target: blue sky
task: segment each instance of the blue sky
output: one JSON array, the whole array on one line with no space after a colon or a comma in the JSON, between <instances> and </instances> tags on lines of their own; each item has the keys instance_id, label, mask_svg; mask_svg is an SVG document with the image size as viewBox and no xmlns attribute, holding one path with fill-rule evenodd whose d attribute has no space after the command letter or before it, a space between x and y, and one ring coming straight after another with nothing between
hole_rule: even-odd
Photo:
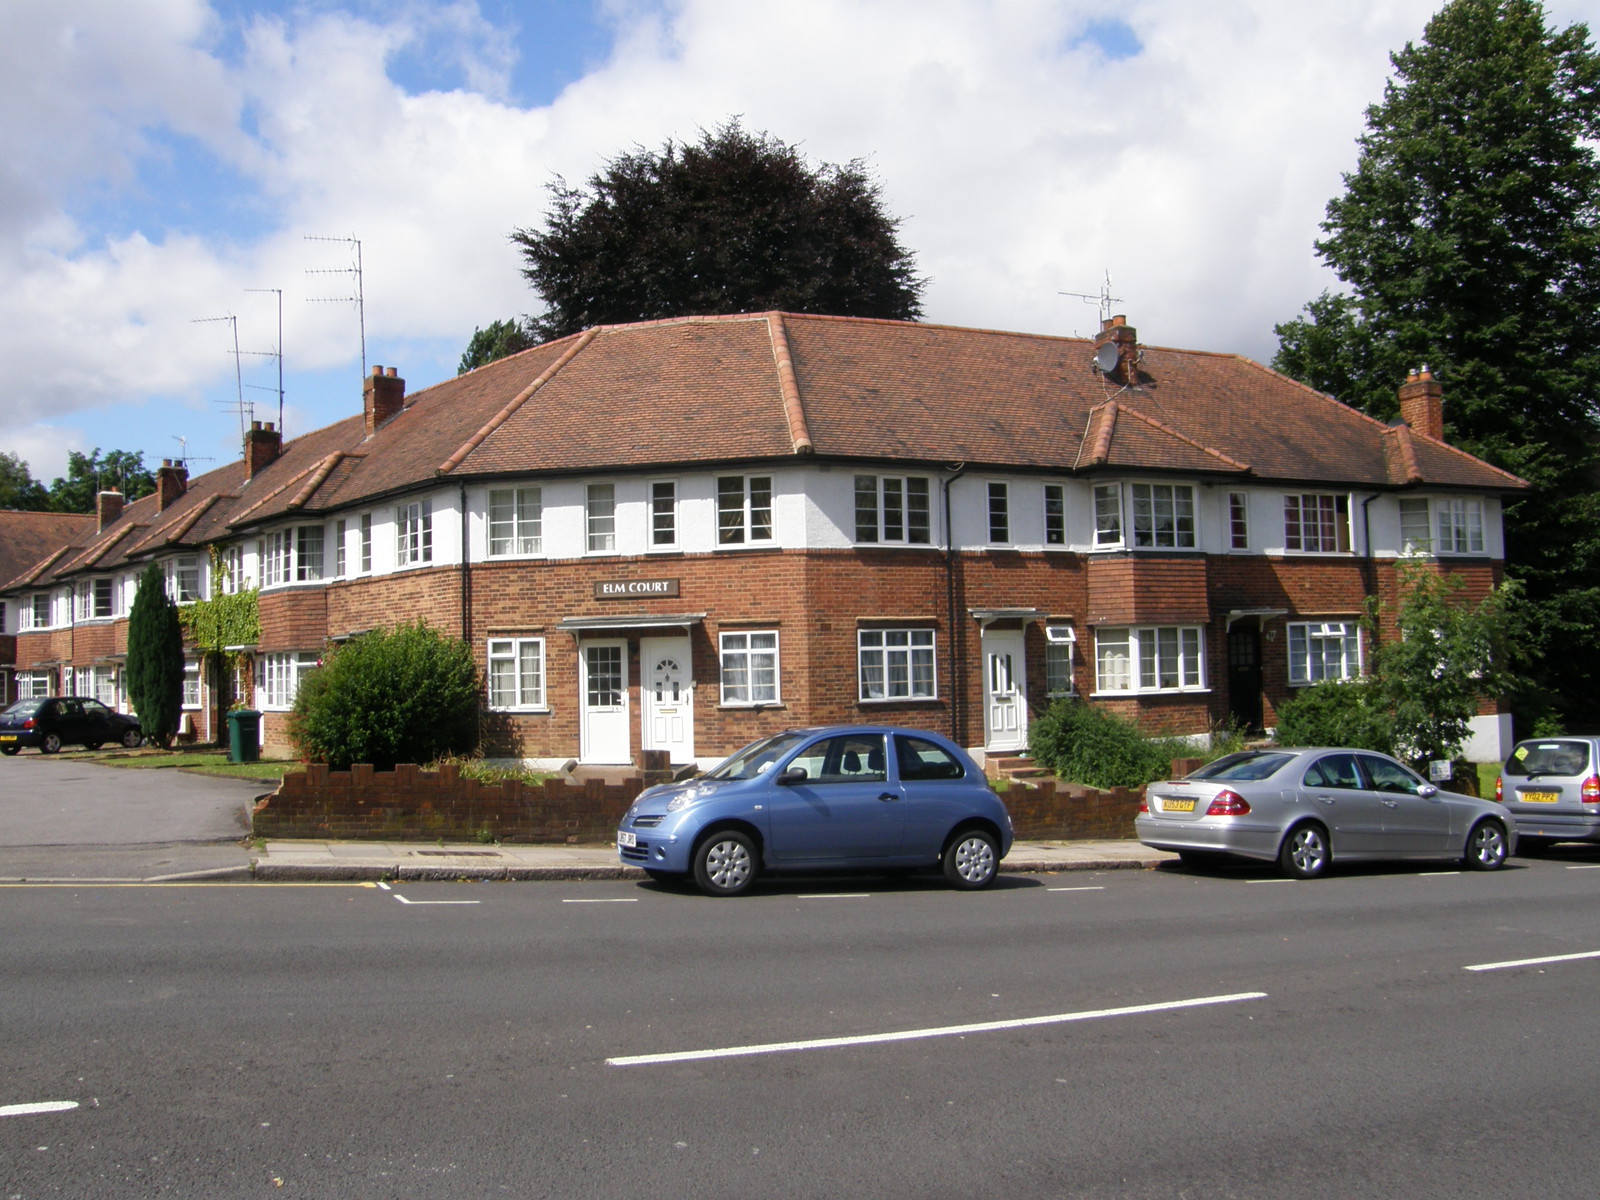
<instances>
[{"instance_id":1,"label":"blue sky","mask_svg":"<svg viewBox=\"0 0 1600 1200\"><path fill-rule=\"evenodd\" d=\"M1096 329L1099 309L1069 293L1098 293L1105 279L1144 341L1271 357L1274 326L1332 282L1311 252L1324 206L1353 162L1364 106L1380 97L1391 50L1419 36L1434 4L1407 0L1282 5L1281 0L1130 0L1115 12L1085 0L538 0L8 0L0 6L0 360L8 369L0 449L21 455L45 481L64 470L69 449L138 449L150 463L186 452L197 472L239 456L239 412L231 324L237 318L243 393L258 419L277 419L277 350L282 349L290 437L359 410L362 360L353 293L353 246L361 240L368 362L396 366L413 391L450 376L474 327L537 308L507 235L541 222L550 179L583 180L618 151L690 137L733 116L795 144L815 163L865 159L928 277L927 320L1080 336ZM1580 19L1576 4L1552 4L1554 22Z\"/></svg>"}]
</instances>

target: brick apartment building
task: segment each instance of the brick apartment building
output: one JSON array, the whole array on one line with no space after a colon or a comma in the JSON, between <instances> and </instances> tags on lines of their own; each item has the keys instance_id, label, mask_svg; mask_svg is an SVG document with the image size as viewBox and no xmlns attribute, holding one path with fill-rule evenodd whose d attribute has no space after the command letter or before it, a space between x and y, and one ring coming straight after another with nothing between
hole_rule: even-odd
<instances>
[{"instance_id":1,"label":"brick apartment building","mask_svg":"<svg viewBox=\"0 0 1600 1200\"><path fill-rule=\"evenodd\" d=\"M359 414L286 443L269 423L248 431L243 460L190 480L181 464L162 465L157 493L130 504L103 493L98 518L0 588L23 690L88 692L121 702L127 616L139 571L153 558L180 604L221 589L259 587L260 641L230 648L231 679L190 664L188 737L210 738L230 691L261 708L267 749L286 749L285 721L300 675L350 635L415 616L470 643L484 676L488 752L550 762L626 763L647 747L706 762L782 726L879 719L944 731L977 751L1008 754L1026 746L1028 721L1056 696L1074 695L1137 717L1149 731L1200 734L1228 720L1264 728L1297 686L1359 674L1372 651L1358 623L1367 597L1394 598L1397 559L1420 555L1482 597L1503 571L1501 499L1525 485L1444 442L1441 386L1424 372L1400 384L1402 420L1385 424L1239 356L1144 346L1120 316L1091 341L875 320L768 313L597 328L502 360L409 396L394 369L373 368ZM1509 716L1486 707L1475 724L1473 755L1492 759L1509 740Z\"/></svg>"}]
</instances>

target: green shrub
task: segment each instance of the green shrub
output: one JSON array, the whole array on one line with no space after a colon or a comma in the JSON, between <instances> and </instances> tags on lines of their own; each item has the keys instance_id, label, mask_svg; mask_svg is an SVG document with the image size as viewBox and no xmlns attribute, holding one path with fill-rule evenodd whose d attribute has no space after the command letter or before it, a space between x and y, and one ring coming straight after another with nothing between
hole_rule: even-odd
<instances>
[{"instance_id":1,"label":"green shrub","mask_svg":"<svg viewBox=\"0 0 1600 1200\"><path fill-rule=\"evenodd\" d=\"M420 620L388 630L380 629L355 637L335 650L324 664L301 680L290 724L290 733L303 756L341 770L358 761L386 770L401 762L425 763L446 755L470 752L477 743L480 687L470 648L462 641L444 636Z\"/></svg>"},{"instance_id":2,"label":"green shrub","mask_svg":"<svg viewBox=\"0 0 1600 1200\"><path fill-rule=\"evenodd\" d=\"M164 576L158 564L152 561L141 575L129 615L127 660L125 670L129 700L140 721L142 732L155 744L168 749L180 723L185 662L183 636L177 605L166 595Z\"/></svg>"},{"instance_id":3,"label":"green shrub","mask_svg":"<svg viewBox=\"0 0 1600 1200\"><path fill-rule=\"evenodd\" d=\"M1394 724L1375 688L1367 682L1329 682L1316 684L1302 691L1278 710L1276 740L1284 746L1334 746L1367 749L1387 753L1394 752Z\"/></svg>"},{"instance_id":4,"label":"green shrub","mask_svg":"<svg viewBox=\"0 0 1600 1200\"><path fill-rule=\"evenodd\" d=\"M1151 740L1145 737L1133 722L1079 700L1057 700L1030 726L1029 749L1035 760L1052 769L1059 778L1099 788L1125 787L1136 788L1169 774L1172 757L1195 753L1191 746L1180 739ZM1183 746L1178 755L1170 753L1175 742Z\"/></svg>"}]
</instances>

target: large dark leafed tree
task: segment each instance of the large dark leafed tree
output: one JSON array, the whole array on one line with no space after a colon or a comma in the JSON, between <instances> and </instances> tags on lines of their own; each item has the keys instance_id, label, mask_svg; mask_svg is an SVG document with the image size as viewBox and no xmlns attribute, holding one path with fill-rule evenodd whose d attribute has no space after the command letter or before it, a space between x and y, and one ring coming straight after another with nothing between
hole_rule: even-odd
<instances>
[{"instance_id":1,"label":"large dark leafed tree","mask_svg":"<svg viewBox=\"0 0 1600 1200\"><path fill-rule=\"evenodd\" d=\"M1409 370L1427 363L1444 384L1446 435L1454 443L1529 480L1534 491L1507 504L1508 569L1526 583L1533 621L1545 647L1542 695L1571 716L1600 716L1592 680L1600 674L1600 506L1595 492L1600 451L1600 168L1600 63L1583 24L1552 31L1535 0L1450 0L1427 25L1422 40L1391 56L1395 72L1380 103L1369 108L1357 168L1345 176L1346 192L1329 203L1318 250L1349 288L1311 301L1302 317L1277 327L1281 345L1274 366L1382 418L1397 412L1396 387Z\"/></svg>"},{"instance_id":2,"label":"large dark leafed tree","mask_svg":"<svg viewBox=\"0 0 1600 1200\"><path fill-rule=\"evenodd\" d=\"M126 673L128 695L146 737L163 748L169 747L178 727L181 710L184 669L183 634L176 605L167 595L161 566L152 561L141 574L129 615Z\"/></svg>"},{"instance_id":3,"label":"large dark leafed tree","mask_svg":"<svg viewBox=\"0 0 1600 1200\"><path fill-rule=\"evenodd\" d=\"M899 221L884 212L880 190L861 161L812 168L795 148L765 133L750 133L733 120L692 143L667 142L659 153L642 149L614 158L580 190L558 179L551 186L553 202L545 229L519 229L511 235L526 260L523 273L548 307L532 320L533 332L544 341L595 325L671 317L774 310L915 320L926 281L915 274L913 257L898 241Z\"/></svg>"}]
</instances>

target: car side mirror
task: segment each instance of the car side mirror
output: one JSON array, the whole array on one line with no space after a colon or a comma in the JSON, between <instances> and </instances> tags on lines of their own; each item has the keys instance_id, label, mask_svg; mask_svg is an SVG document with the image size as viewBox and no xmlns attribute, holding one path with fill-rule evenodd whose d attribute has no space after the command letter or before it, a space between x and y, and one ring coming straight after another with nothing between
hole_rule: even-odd
<instances>
[{"instance_id":1,"label":"car side mirror","mask_svg":"<svg viewBox=\"0 0 1600 1200\"><path fill-rule=\"evenodd\" d=\"M1439 791L1438 787L1430 783L1423 783L1418 789L1417 793L1419 797L1426 799L1430 799L1437 795Z\"/></svg>"},{"instance_id":2,"label":"car side mirror","mask_svg":"<svg viewBox=\"0 0 1600 1200\"><path fill-rule=\"evenodd\" d=\"M775 782L780 785L791 785L803 782L809 778L807 770L803 767L794 766L789 768L778 777Z\"/></svg>"}]
</instances>

